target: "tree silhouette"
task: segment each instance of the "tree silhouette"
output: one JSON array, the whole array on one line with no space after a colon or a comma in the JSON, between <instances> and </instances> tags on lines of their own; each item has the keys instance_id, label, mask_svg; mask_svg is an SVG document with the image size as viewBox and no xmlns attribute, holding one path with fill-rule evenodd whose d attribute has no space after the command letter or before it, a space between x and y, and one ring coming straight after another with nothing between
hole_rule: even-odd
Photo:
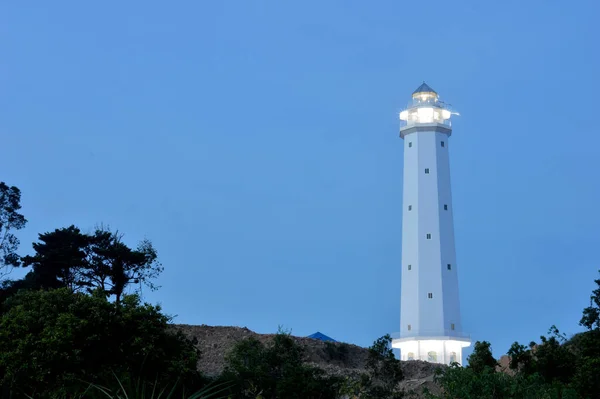
<instances>
[{"instance_id":1,"label":"tree silhouette","mask_svg":"<svg viewBox=\"0 0 600 399\"><path fill-rule=\"evenodd\" d=\"M44 289L67 288L75 292L85 291L90 292L99 289L109 296L114 295L117 305L121 302L122 296L130 285L146 286L153 290L157 288L152 281L162 272L163 268L157 260L157 253L149 240L142 240L135 250L123 243L121 234L99 227L93 235L83 233L75 225L39 235L39 242L33 244L35 255L23 257L23 266L31 266L32 270L27 276L24 283L27 288Z\"/></svg>"},{"instance_id":2,"label":"tree silhouette","mask_svg":"<svg viewBox=\"0 0 600 399\"><path fill-rule=\"evenodd\" d=\"M19 189L14 186L10 187L3 182L0 182L0 277L9 273L11 268L20 265L20 259L16 252L19 244L19 240L12 232L23 228L27 222L24 216L18 212L20 208L21 193Z\"/></svg>"}]
</instances>

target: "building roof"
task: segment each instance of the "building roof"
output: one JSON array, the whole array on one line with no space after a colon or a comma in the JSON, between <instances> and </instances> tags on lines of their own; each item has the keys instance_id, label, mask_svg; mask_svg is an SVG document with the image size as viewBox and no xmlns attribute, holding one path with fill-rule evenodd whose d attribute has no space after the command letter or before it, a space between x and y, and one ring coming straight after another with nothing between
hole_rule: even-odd
<instances>
[{"instance_id":1,"label":"building roof","mask_svg":"<svg viewBox=\"0 0 600 399\"><path fill-rule=\"evenodd\" d=\"M418 93L422 93L426 92L429 93L433 93L438 94L433 89L424 82L413 92L413 95Z\"/></svg>"},{"instance_id":2,"label":"building roof","mask_svg":"<svg viewBox=\"0 0 600 399\"><path fill-rule=\"evenodd\" d=\"M336 342L338 342L333 339L319 332L317 332L313 334L308 336L308 338L316 339L324 341Z\"/></svg>"}]
</instances>

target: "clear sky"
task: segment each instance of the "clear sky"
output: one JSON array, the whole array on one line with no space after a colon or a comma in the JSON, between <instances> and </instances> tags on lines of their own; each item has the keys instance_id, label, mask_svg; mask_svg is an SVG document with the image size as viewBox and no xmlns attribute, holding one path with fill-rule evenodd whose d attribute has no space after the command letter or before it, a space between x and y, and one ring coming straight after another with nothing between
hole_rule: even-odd
<instances>
[{"instance_id":1,"label":"clear sky","mask_svg":"<svg viewBox=\"0 0 600 399\"><path fill-rule=\"evenodd\" d=\"M165 269L159 291L145 295L150 302L160 302L179 323L246 326L258 332L275 332L280 324L299 336L319 331L340 340L367 346L384 333L399 331L403 141L398 137L398 113L423 79L462 114L454 120L450 147L458 265L464 329L476 340L489 340L498 356L516 340L528 344L554 324L569 334L579 331L578 322L599 270L600 57L600 2L595 0L389 1L29 1L6 0L0 3L0 180L21 188L28 227L20 233L22 254L29 253L38 233L74 224L86 230L101 222L123 232L131 245L146 236L154 242Z\"/></svg>"}]
</instances>

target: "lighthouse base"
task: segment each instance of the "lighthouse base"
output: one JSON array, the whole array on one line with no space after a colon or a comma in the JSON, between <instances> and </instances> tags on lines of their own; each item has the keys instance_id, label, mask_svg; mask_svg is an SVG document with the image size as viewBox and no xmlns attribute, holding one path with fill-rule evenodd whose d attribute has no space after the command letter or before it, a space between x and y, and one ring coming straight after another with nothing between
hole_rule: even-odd
<instances>
[{"instance_id":1,"label":"lighthouse base","mask_svg":"<svg viewBox=\"0 0 600 399\"><path fill-rule=\"evenodd\" d=\"M455 362L462 365L462 348L470 346L470 339L466 338L450 337L412 337L408 338L401 338L392 340L392 347L400 350L401 360L419 360L426 361L431 363L444 364L448 365Z\"/></svg>"}]
</instances>

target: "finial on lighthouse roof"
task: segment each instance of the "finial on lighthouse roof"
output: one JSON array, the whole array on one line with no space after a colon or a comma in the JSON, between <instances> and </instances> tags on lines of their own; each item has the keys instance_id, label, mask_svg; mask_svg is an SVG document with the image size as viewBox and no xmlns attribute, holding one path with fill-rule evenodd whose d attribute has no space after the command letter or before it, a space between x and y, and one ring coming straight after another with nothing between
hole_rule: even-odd
<instances>
[{"instance_id":1,"label":"finial on lighthouse roof","mask_svg":"<svg viewBox=\"0 0 600 399\"><path fill-rule=\"evenodd\" d=\"M437 92L436 92L428 85L423 81L423 82L413 93L413 97L420 95L427 94L434 95L432 96L437 96Z\"/></svg>"}]
</instances>

